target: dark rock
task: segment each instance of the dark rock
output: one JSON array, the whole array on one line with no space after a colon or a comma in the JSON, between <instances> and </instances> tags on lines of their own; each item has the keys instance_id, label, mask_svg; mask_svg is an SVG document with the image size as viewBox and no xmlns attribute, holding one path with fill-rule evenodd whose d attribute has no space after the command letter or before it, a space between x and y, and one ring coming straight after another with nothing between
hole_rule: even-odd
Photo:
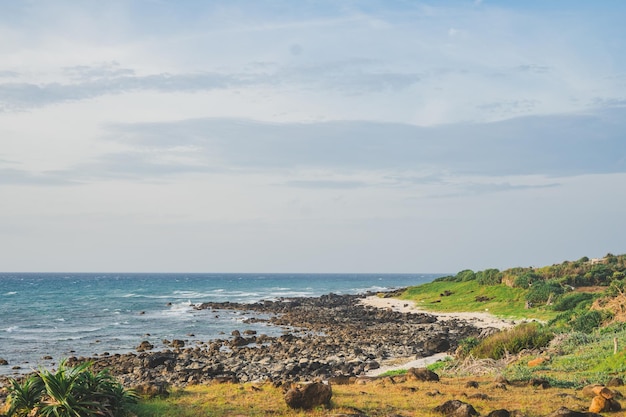
<instances>
[{"instance_id":1,"label":"dark rock","mask_svg":"<svg viewBox=\"0 0 626 417\"><path fill-rule=\"evenodd\" d=\"M439 376L432 371L426 368L409 368L407 371L407 378L419 381L439 381Z\"/></svg>"},{"instance_id":2,"label":"dark rock","mask_svg":"<svg viewBox=\"0 0 626 417\"><path fill-rule=\"evenodd\" d=\"M466 388L478 388L479 386L478 382L474 381L468 381L465 385Z\"/></svg>"},{"instance_id":3,"label":"dark rock","mask_svg":"<svg viewBox=\"0 0 626 417\"><path fill-rule=\"evenodd\" d=\"M533 378L529 381L529 385L530 385L534 387L540 387L544 389L550 388L551 386L548 380L547 380L543 378Z\"/></svg>"},{"instance_id":4,"label":"dark rock","mask_svg":"<svg viewBox=\"0 0 626 417\"><path fill-rule=\"evenodd\" d=\"M424 348L427 352L434 353L439 353L448 351L450 348L450 343L448 339L440 336L436 336L428 340L424 344Z\"/></svg>"},{"instance_id":5,"label":"dark rock","mask_svg":"<svg viewBox=\"0 0 626 417\"><path fill-rule=\"evenodd\" d=\"M136 349L138 352L142 352L146 351L151 350L155 347L148 341L142 341L139 346L138 345Z\"/></svg>"},{"instance_id":6,"label":"dark rock","mask_svg":"<svg viewBox=\"0 0 626 417\"><path fill-rule=\"evenodd\" d=\"M6 360L2 358L0 358L0 365L5 366L5 365L9 365L9 362Z\"/></svg>"},{"instance_id":7,"label":"dark rock","mask_svg":"<svg viewBox=\"0 0 626 417\"><path fill-rule=\"evenodd\" d=\"M568 409L567 407L562 407L545 417L603 417L599 414L588 412L580 412Z\"/></svg>"},{"instance_id":8,"label":"dark rock","mask_svg":"<svg viewBox=\"0 0 626 417\"><path fill-rule=\"evenodd\" d=\"M497 409L499 410L494 410L490 412L487 416L488 417L511 417L511 414L508 410L504 409Z\"/></svg>"},{"instance_id":9,"label":"dark rock","mask_svg":"<svg viewBox=\"0 0 626 417\"><path fill-rule=\"evenodd\" d=\"M316 382L314 383L293 386L285 393L284 398L288 406L293 409L311 409L318 406L324 406L329 407L332 394L332 386Z\"/></svg>"},{"instance_id":10,"label":"dark rock","mask_svg":"<svg viewBox=\"0 0 626 417\"><path fill-rule=\"evenodd\" d=\"M173 339L170 345L174 348L182 348L185 346L185 342L183 340L177 339Z\"/></svg>"},{"instance_id":11,"label":"dark rock","mask_svg":"<svg viewBox=\"0 0 626 417\"><path fill-rule=\"evenodd\" d=\"M472 405L458 400L449 400L441 405L434 408L434 411L441 413L449 417L469 417L478 416L479 414Z\"/></svg>"},{"instance_id":12,"label":"dark rock","mask_svg":"<svg viewBox=\"0 0 626 417\"><path fill-rule=\"evenodd\" d=\"M614 387L623 386L624 384L624 380L618 377L614 377L610 379L606 384L607 387Z\"/></svg>"},{"instance_id":13,"label":"dark rock","mask_svg":"<svg viewBox=\"0 0 626 417\"><path fill-rule=\"evenodd\" d=\"M154 381L149 383L144 383L137 385L132 388L138 395L143 396L150 398L160 397L165 398L169 396L168 385L162 382L156 382Z\"/></svg>"}]
</instances>

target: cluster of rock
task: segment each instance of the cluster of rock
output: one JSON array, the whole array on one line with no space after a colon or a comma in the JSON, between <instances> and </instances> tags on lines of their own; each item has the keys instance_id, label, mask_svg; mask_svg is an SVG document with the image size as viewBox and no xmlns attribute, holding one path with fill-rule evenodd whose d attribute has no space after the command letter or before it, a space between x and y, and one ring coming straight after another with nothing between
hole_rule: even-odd
<instances>
[{"instance_id":1,"label":"cluster of rock","mask_svg":"<svg viewBox=\"0 0 626 417\"><path fill-rule=\"evenodd\" d=\"M360 296L330 294L320 297L289 299L278 301L267 301L254 304L220 303L207 303L197 306L198 309L229 310L263 313L271 324L291 329L280 336L257 335L254 331L233 331L231 337L202 342L177 340L163 342L168 348L156 351L156 347L146 341L137 346L137 352L112 355L102 355L95 358L69 358L69 366L88 360L93 361L95 369L108 368L112 374L119 376L126 386L135 386L151 382L180 386L212 382L225 382L272 381L277 383L320 380L335 377L358 376L378 367L388 358L403 357L409 360L455 349L461 339L479 334L479 330L463 321L438 322L434 316L421 313L402 313L360 305Z\"/></svg>"}]
</instances>

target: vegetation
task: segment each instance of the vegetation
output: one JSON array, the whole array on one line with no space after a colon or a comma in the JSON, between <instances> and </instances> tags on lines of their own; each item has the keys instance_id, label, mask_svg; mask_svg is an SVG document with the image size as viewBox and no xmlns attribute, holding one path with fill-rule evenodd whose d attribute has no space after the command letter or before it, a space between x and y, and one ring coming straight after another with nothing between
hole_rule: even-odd
<instances>
[{"instance_id":1,"label":"vegetation","mask_svg":"<svg viewBox=\"0 0 626 417\"><path fill-rule=\"evenodd\" d=\"M41 370L20 382L14 379L10 380L8 401L9 407L6 415L20 417L80 417L99 416L122 417L127 415L129 406L136 402L136 396L130 391L125 390L121 384L105 371L94 373L89 370L91 363L85 363L76 367L66 367L65 363L61 363L57 371Z\"/></svg>"},{"instance_id":2,"label":"vegetation","mask_svg":"<svg viewBox=\"0 0 626 417\"><path fill-rule=\"evenodd\" d=\"M464 270L455 275L440 278L430 283L407 289L400 297L415 302L424 309L438 311L485 311L506 318L538 320L484 338L472 337L461 341L456 359L429 365L443 377L436 390L430 382L409 381L399 384L394 380L404 378L405 370L390 371L375 382L364 385L333 385L332 414L381 416L393 414L435 416L434 407L451 398L461 398L468 393L467 383L470 379L487 388L489 400L476 399L471 402L482 415L499 408L518 409L529 415L546 415L562 405L574 409L587 409L588 401L578 396L576 390L590 383L605 383L612 377L626 375L626 255L607 254L603 259L583 258L540 268L518 267L505 270L491 269L479 271ZM124 416L131 413L139 417L161 417L210 415L216 417L237 415L256 416L276 415L325 417L330 412L321 408L306 412L290 410L283 400L281 388L269 384L218 384L207 386L191 386L175 391L167 398L144 399L137 404L135 394L125 390L107 372L91 373L87 364L72 369L62 364L56 372L42 370L20 382L12 380L9 389L8 416ZM495 386L493 375L501 375L518 385L501 393ZM558 394L522 383L540 379L560 389ZM465 361L472 366L483 364L479 375L462 372Z\"/></svg>"},{"instance_id":3,"label":"vegetation","mask_svg":"<svg viewBox=\"0 0 626 417\"><path fill-rule=\"evenodd\" d=\"M537 323L525 323L510 329L496 333L482 340L469 350L469 354L479 358L485 358L500 359L509 354L516 354L525 349L533 349L546 347L553 337L553 333L543 326Z\"/></svg>"}]
</instances>

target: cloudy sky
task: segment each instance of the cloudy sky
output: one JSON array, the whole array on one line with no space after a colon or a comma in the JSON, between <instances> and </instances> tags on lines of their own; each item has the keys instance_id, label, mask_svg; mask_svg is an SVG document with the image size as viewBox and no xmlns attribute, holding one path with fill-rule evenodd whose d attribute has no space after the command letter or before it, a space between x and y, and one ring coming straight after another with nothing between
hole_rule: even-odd
<instances>
[{"instance_id":1,"label":"cloudy sky","mask_svg":"<svg viewBox=\"0 0 626 417\"><path fill-rule=\"evenodd\" d=\"M0 1L0 271L359 272L456 272L463 269L541 265L626 251L626 1L383 0L51 1Z\"/></svg>"}]
</instances>

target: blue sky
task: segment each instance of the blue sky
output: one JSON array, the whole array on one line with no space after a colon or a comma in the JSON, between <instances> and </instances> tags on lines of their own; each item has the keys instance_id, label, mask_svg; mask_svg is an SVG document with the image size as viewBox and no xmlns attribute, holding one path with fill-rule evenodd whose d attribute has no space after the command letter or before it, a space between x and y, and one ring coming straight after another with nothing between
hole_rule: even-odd
<instances>
[{"instance_id":1,"label":"blue sky","mask_svg":"<svg viewBox=\"0 0 626 417\"><path fill-rule=\"evenodd\" d=\"M624 210L626 203L626 105L626 3L575 1L180 1L148 0L140 1L25 1L0 3L0 243L0 271L437 272L550 264L569 259L626 253Z\"/></svg>"}]
</instances>

